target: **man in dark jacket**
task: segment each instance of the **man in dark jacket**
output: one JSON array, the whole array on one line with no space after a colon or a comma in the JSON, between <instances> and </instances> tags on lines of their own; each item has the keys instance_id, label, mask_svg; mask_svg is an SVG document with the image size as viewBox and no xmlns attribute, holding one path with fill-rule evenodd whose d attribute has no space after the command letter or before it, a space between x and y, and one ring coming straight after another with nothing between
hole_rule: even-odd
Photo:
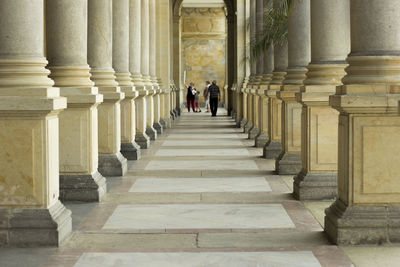
<instances>
[{"instance_id":1,"label":"man in dark jacket","mask_svg":"<svg viewBox=\"0 0 400 267\"><path fill-rule=\"evenodd\" d=\"M216 116L218 107L218 103L220 96L220 90L218 86L216 85L216 81L214 80L208 90L208 92L210 99L210 104L211 112L213 117Z\"/></svg>"},{"instance_id":2,"label":"man in dark jacket","mask_svg":"<svg viewBox=\"0 0 400 267\"><path fill-rule=\"evenodd\" d=\"M194 92L195 88L194 89L194 84L192 81L189 86L187 88L187 104L188 112L190 112L190 108L191 106L194 113L195 111L195 103L194 105L195 100L195 96Z\"/></svg>"}]
</instances>

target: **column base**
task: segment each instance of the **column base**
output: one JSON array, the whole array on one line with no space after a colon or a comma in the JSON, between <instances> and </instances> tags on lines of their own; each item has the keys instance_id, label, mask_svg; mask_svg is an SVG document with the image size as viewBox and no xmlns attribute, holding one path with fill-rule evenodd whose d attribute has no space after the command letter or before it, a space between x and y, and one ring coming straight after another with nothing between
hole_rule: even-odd
<instances>
[{"instance_id":1,"label":"column base","mask_svg":"<svg viewBox=\"0 0 400 267\"><path fill-rule=\"evenodd\" d=\"M301 171L302 167L301 155L299 154L291 154L285 153L279 157L276 162L276 170L279 175L296 175Z\"/></svg>"},{"instance_id":2,"label":"column base","mask_svg":"<svg viewBox=\"0 0 400 267\"><path fill-rule=\"evenodd\" d=\"M155 122L153 125L153 127L156 131L158 135L161 135L163 132L163 127L161 123L159 122Z\"/></svg>"},{"instance_id":3,"label":"column base","mask_svg":"<svg viewBox=\"0 0 400 267\"><path fill-rule=\"evenodd\" d=\"M60 178L60 194L59 199L62 201L71 201L94 202L99 202L105 194L107 190L106 183L106 179L97 171L92 174L74 175L64 174L59 176Z\"/></svg>"},{"instance_id":4,"label":"column base","mask_svg":"<svg viewBox=\"0 0 400 267\"><path fill-rule=\"evenodd\" d=\"M157 131L152 127L147 127L146 129L146 133L150 139L151 140L153 141L157 139Z\"/></svg>"},{"instance_id":5,"label":"column base","mask_svg":"<svg viewBox=\"0 0 400 267\"><path fill-rule=\"evenodd\" d=\"M139 145L141 149L148 149L150 146L150 137L146 135L148 134L142 133L137 133L135 137L135 142Z\"/></svg>"},{"instance_id":6,"label":"column base","mask_svg":"<svg viewBox=\"0 0 400 267\"><path fill-rule=\"evenodd\" d=\"M260 131L258 127L256 126L255 126L249 131L248 138L249 139L255 139L260 133Z\"/></svg>"},{"instance_id":7,"label":"column base","mask_svg":"<svg viewBox=\"0 0 400 267\"><path fill-rule=\"evenodd\" d=\"M166 120L164 119L160 119L160 123L163 129L167 129L168 128L168 124Z\"/></svg>"},{"instance_id":8,"label":"column base","mask_svg":"<svg viewBox=\"0 0 400 267\"><path fill-rule=\"evenodd\" d=\"M140 146L135 142L131 142L127 143L121 143L121 154L128 160L139 160L141 155Z\"/></svg>"},{"instance_id":9,"label":"column base","mask_svg":"<svg viewBox=\"0 0 400 267\"><path fill-rule=\"evenodd\" d=\"M281 142L270 142L268 145L267 143L265 147L264 145L263 154L263 158L276 160L282 153L282 146Z\"/></svg>"},{"instance_id":10,"label":"column base","mask_svg":"<svg viewBox=\"0 0 400 267\"><path fill-rule=\"evenodd\" d=\"M178 115L175 109L171 111L171 114L174 119L175 119L179 116Z\"/></svg>"},{"instance_id":11,"label":"column base","mask_svg":"<svg viewBox=\"0 0 400 267\"><path fill-rule=\"evenodd\" d=\"M106 177L124 176L127 171L127 159L119 152L115 154L100 154L99 157L99 162L98 169L101 174Z\"/></svg>"},{"instance_id":12,"label":"column base","mask_svg":"<svg viewBox=\"0 0 400 267\"><path fill-rule=\"evenodd\" d=\"M330 207L325 210L325 225L324 229L327 234L330 241L338 245L356 245L369 244L380 245L384 243L391 243L400 242L400 206L347 206L338 198Z\"/></svg>"},{"instance_id":13,"label":"column base","mask_svg":"<svg viewBox=\"0 0 400 267\"><path fill-rule=\"evenodd\" d=\"M241 120L236 123L240 125L239 126L238 128L243 128L244 130L246 123L247 125L247 121L248 122L246 118L242 118Z\"/></svg>"},{"instance_id":14,"label":"column base","mask_svg":"<svg viewBox=\"0 0 400 267\"><path fill-rule=\"evenodd\" d=\"M69 236L72 230L72 226L71 211L65 208L65 206L59 201L58 201L48 209L0 209L0 247L32 247L55 246L59 246L65 238Z\"/></svg>"},{"instance_id":15,"label":"column base","mask_svg":"<svg viewBox=\"0 0 400 267\"><path fill-rule=\"evenodd\" d=\"M252 128L253 128L253 123L250 121L249 121L245 124L244 129L244 133L249 133Z\"/></svg>"},{"instance_id":16,"label":"column base","mask_svg":"<svg viewBox=\"0 0 400 267\"><path fill-rule=\"evenodd\" d=\"M303 170L294 178L293 187L293 194L296 199L301 200L316 200L333 199L337 197L337 173L329 173L307 174Z\"/></svg>"},{"instance_id":17,"label":"column base","mask_svg":"<svg viewBox=\"0 0 400 267\"><path fill-rule=\"evenodd\" d=\"M236 116L235 120L236 126L237 128L241 128L241 120L242 122L243 118L237 118Z\"/></svg>"},{"instance_id":18,"label":"column base","mask_svg":"<svg viewBox=\"0 0 400 267\"><path fill-rule=\"evenodd\" d=\"M264 133L260 133L255 139L255 147L263 148L268 142L269 141L269 137L268 134Z\"/></svg>"}]
</instances>

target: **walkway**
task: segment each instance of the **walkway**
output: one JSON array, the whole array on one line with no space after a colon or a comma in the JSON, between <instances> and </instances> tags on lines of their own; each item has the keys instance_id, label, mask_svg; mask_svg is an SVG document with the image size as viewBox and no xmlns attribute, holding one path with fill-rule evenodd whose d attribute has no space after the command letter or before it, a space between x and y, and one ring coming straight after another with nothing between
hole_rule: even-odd
<instances>
[{"instance_id":1,"label":"walkway","mask_svg":"<svg viewBox=\"0 0 400 267\"><path fill-rule=\"evenodd\" d=\"M46 261L46 266L156 266L308 266L350 266L351 262L340 249L327 242L320 225L302 203L291 199L291 177L281 177L273 174L273 162L260 158L262 150L252 147L254 141L248 140L227 116L212 118L206 113L184 113L174 127L161 136L143 156L141 160L130 163L128 175L122 178L108 178L109 192L101 204L73 204L67 205L73 212L74 235L59 249L49 249L42 255L52 254Z\"/></svg>"}]
</instances>

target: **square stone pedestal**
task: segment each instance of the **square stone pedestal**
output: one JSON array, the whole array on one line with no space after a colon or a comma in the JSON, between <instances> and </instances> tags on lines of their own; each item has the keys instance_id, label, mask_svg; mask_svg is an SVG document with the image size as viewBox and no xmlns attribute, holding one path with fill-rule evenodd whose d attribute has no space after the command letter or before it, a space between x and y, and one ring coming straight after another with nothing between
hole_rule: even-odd
<instances>
[{"instance_id":1,"label":"square stone pedestal","mask_svg":"<svg viewBox=\"0 0 400 267\"><path fill-rule=\"evenodd\" d=\"M106 177L110 177L121 176L125 175L127 171L127 159L119 152L115 154L99 154L99 165L98 169L101 174Z\"/></svg>"}]
</instances>

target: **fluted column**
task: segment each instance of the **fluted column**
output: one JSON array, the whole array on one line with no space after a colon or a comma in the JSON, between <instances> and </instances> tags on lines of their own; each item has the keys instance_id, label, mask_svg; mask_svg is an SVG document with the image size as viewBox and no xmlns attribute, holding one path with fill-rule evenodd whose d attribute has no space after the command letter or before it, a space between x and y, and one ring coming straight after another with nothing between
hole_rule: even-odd
<instances>
[{"instance_id":1,"label":"fluted column","mask_svg":"<svg viewBox=\"0 0 400 267\"><path fill-rule=\"evenodd\" d=\"M337 187L337 170L338 112L329 106L329 96L335 93L337 86L342 84L341 80L345 74L344 70L346 66L345 60L350 50L350 29L349 0L311 0L311 36L312 60L308 67L307 79L305 81L300 93L297 93L297 100L303 105L302 116L302 170L294 179L294 194L297 199L307 200L314 199L332 199L336 197Z\"/></svg>"},{"instance_id":2,"label":"fluted column","mask_svg":"<svg viewBox=\"0 0 400 267\"><path fill-rule=\"evenodd\" d=\"M146 99L147 104L146 107L147 116L146 121L146 131L145 133L149 136L151 140L155 140L157 137L157 131L153 128L154 118L154 96L156 92L156 88L154 88L154 84L152 82L150 74L150 15L149 0L141 0L141 13L140 11L141 24L141 72L143 76L143 80L145 88L148 92Z\"/></svg>"},{"instance_id":3,"label":"fluted column","mask_svg":"<svg viewBox=\"0 0 400 267\"><path fill-rule=\"evenodd\" d=\"M400 241L400 186L400 152L400 118L397 112L397 107L400 96L400 43L397 38L400 34L400 2L396 0L377 1L371 0L350 0L351 52L347 59L346 75L342 80L344 85L337 87L336 94L330 97L330 105L340 112L339 118L338 193L338 200L326 211L325 224L325 231L333 243L340 244L373 244L392 243Z\"/></svg>"},{"instance_id":4,"label":"fluted column","mask_svg":"<svg viewBox=\"0 0 400 267\"><path fill-rule=\"evenodd\" d=\"M0 187L0 240L2 246L57 246L71 231L71 213L59 200L59 122L58 115L60 111L66 108L66 98L60 96L58 88L53 87L54 82L48 78L50 72L45 69L47 62L44 56L43 46L44 42L44 5L43 0L22 0L18 1L0 1L0 144L0 168L1 172Z\"/></svg>"},{"instance_id":5,"label":"fluted column","mask_svg":"<svg viewBox=\"0 0 400 267\"><path fill-rule=\"evenodd\" d=\"M282 152L282 145L281 141L282 129L282 100L277 97L277 92L279 92L282 86L288 65L288 45L286 40L282 44L274 44L274 69L270 84L269 83L268 89L265 93L268 98L268 132L269 140L264 147L263 157L269 159L277 159ZM279 2L278 1L274 1L274 4Z\"/></svg>"},{"instance_id":6,"label":"fluted column","mask_svg":"<svg viewBox=\"0 0 400 267\"><path fill-rule=\"evenodd\" d=\"M154 118L152 126L155 131L156 131L158 135L162 134L163 128L160 123L161 115L161 105L162 103L161 98L162 90L158 81L157 72L156 70L157 64L156 60L157 56L156 47L157 49L157 29L156 20L157 16L156 9L156 0L148 0L149 4L149 11L150 17L149 15L150 51L150 59L149 57L150 65L150 72L151 80L155 89L153 110Z\"/></svg>"},{"instance_id":7,"label":"fluted column","mask_svg":"<svg viewBox=\"0 0 400 267\"><path fill-rule=\"evenodd\" d=\"M146 97L148 93L145 86L141 70L141 60L142 56L141 45L141 0L130 0L130 19L129 32L130 30L129 39L130 48L129 59L129 69L131 73L133 82L138 92L138 96L135 100L136 130L135 142L139 145L141 149L147 149L150 145L150 138L146 135L147 119L147 102Z\"/></svg>"},{"instance_id":8,"label":"fluted column","mask_svg":"<svg viewBox=\"0 0 400 267\"><path fill-rule=\"evenodd\" d=\"M103 101L103 97L90 79L90 69L87 63L87 18L88 6L87 0L70 1L66 0L45 1L47 14L46 19L47 55L52 78L55 82L55 86L59 87L61 95L68 98L68 108L59 115L60 143L60 199L68 201L99 201L106 191L105 179L98 171L98 123L97 106Z\"/></svg>"},{"instance_id":9,"label":"fluted column","mask_svg":"<svg viewBox=\"0 0 400 267\"><path fill-rule=\"evenodd\" d=\"M132 81L130 70L130 5L130 0L119 0L113 2L113 67L115 71L116 79L120 87L121 92L125 93L125 97L121 102L121 152L126 159L130 160L136 160L140 158L140 146L135 142L136 130L136 111L135 100L138 94Z\"/></svg>"},{"instance_id":10,"label":"fluted column","mask_svg":"<svg viewBox=\"0 0 400 267\"><path fill-rule=\"evenodd\" d=\"M288 65L287 74L280 91L276 95L283 101L282 108L282 145L283 151L277 161L276 167L279 174L298 174L302 167L300 151L301 151L301 115L302 107L300 103L296 102L295 94L300 91L300 89L306 77L307 67L310 61L311 56L310 27L310 0L294 0L288 20Z\"/></svg>"},{"instance_id":11,"label":"fluted column","mask_svg":"<svg viewBox=\"0 0 400 267\"><path fill-rule=\"evenodd\" d=\"M124 99L125 94L121 92L117 82L114 70L112 66L113 52L112 31L113 33L112 20L113 9L112 0L89 0L88 39L88 62L91 68L92 78L99 90L104 96L104 102L98 107L99 125L99 172L105 176L120 176L124 175L127 169L127 161L120 152L121 146L121 124L120 101Z\"/></svg>"}]
</instances>

